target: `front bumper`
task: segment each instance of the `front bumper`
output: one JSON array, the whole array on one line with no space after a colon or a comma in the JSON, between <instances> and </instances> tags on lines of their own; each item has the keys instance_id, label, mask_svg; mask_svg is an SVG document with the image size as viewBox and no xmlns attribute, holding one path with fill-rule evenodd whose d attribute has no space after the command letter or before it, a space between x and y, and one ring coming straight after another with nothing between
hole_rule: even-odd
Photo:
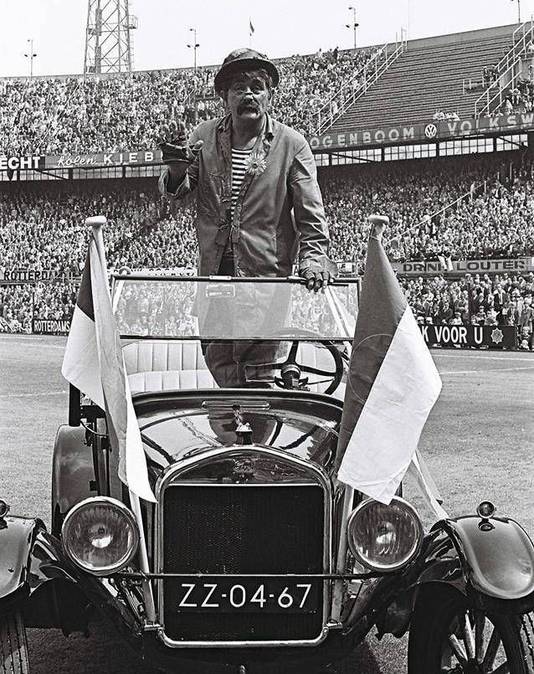
<instances>
[{"instance_id":1,"label":"front bumper","mask_svg":"<svg viewBox=\"0 0 534 674\"><path fill-rule=\"evenodd\" d=\"M146 662L169 672L176 672L181 665L189 674L206 674L206 664L213 667L220 666L220 671L228 673L228 667L232 665L236 667L243 664L253 672L262 674L279 673L282 663L284 673L308 671L312 667L327 665L343 658L350 654L367 633L354 632L344 634L337 630L329 632L321 643L312 647L281 646L266 648L255 647L217 648L201 648L171 649L165 646L154 632L146 632L142 638L142 655Z\"/></svg>"}]
</instances>

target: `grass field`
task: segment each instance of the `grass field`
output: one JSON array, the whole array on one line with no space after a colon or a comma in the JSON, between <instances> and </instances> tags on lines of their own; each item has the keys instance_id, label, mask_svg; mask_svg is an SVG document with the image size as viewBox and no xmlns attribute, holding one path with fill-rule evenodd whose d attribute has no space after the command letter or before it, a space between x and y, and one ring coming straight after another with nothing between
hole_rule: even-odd
<instances>
[{"instance_id":1,"label":"grass field","mask_svg":"<svg viewBox=\"0 0 534 674\"><path fill-rule=\"evenodd\" d=\"M444 505L451 515L471 513L482 499L491 499L497 506L499 514L517 518L530 534L534 534L534 510L532 503L534 480L534 354L461 350L434 350L433 355L443 380L443 392L428 421L420 445L423 454L444 498ZM13 514L40 516L49 524L49 499L52 449L56 428L67 419L67 386L60 373L65 338L29 336L0 335L0 496L11 504ZM66 674L71 672L133 674L147 671L124 652L119 642L100 629L89 640L76 636L66 640L54 631L30 630L32 674ZM404 674L406 640L386 639L380 644L372 636L360 650L354 664L354 674Z\"/></svg>"}]
</instances>

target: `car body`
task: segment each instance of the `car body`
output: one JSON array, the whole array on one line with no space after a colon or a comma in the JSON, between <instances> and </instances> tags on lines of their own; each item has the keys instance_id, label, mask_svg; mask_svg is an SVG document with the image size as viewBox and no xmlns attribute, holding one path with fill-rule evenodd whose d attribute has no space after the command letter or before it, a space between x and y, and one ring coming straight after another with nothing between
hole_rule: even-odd
<instances>
[{"instance_id":1,"label":"car body","mask_svg":"<svg viewBox=\"0 0 534 674\"><path fill-rule=\"evenodd\" d=\"M155 502L138 501L119 479L119 456L111 448L104 412L71 386L68 424L59 428L54 447L51 531L38 519L19 517L0 511L0 616L24 648L24 626L62 628L65 633L86 629L92 610L105 614L150 666L169 671L215 663L235 666L235 672L312 670L338 662L339 669L374 625L380 634L403 635L411 625L409 673L529 671L533 663L528 617L534 605L534 546L522 527L511 519L496 517L491 502L482 503L476 513L450 519L439 507L425 471L419 464L417 473L438 517L426 532L415 509L399 495L386 507L343 485L336 477L337 444L357 305L358 281L344 278L320 293L308 292L299 279L185 278L130 274L113 278L113 302ZM239 388L218 387L203 357L207 343L231 344L244 357L247 386ZM248 349L268 344L275 361L250 360Z\"/></svg>"}]
</instances>

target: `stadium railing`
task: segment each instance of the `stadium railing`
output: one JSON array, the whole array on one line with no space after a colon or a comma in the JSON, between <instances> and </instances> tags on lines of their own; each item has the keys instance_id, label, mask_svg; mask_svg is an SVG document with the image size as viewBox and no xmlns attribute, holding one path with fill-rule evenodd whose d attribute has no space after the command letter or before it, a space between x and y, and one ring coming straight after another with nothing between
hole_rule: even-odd
<instances>
[{"instance_id":1,"label":"stadium railing","mask_svg":"<svg viewBox=\"0 0 534 674\"><path fill-rule=\"evenodd\" d=\"M475 103L474 117L479 117L484 114L489 114L501 106L509 90L518 80L521 76L521 63L523 58L529 54L529 50L534 47L534 20L532 16L529 21L525 22L516 28L512 36L512 47L496 65L497 75L495 79L479 97Z\"/></svg>"},{"instance_id":2,"label":"stadium railing","mask_svg":"<svg viewBox=\"0 0 534 674\"><path fill-rule=\"evenodd\" d=\"M315 135L319 135L328 128L376 82L389 67L407 48L407 39L402 28L400 41L393 43L385 43L360 70L356 72L351 80L341 87L339 91L334 94L317 113L316 130ZM354 89L354 82L362 78L361 84ZM334 113L334 104L338 105Z\"/></svg>"}]
</instances>

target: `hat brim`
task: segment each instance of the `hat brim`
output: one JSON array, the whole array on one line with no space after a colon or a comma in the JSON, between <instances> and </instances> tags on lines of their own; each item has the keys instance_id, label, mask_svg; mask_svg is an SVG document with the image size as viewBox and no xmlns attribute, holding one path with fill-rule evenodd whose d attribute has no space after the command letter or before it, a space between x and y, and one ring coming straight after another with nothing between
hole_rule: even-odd
<instances>
[{"instance_id":1,"label":"hat brim","mask_svg":"<svg viewBox=\"0 0 534 674\"><path fill-rule=\"evenodd\" d=\"M215 77L214 82L214 87L217 92L221 91L224 80L230 76L242 72L252 70L265 69L271 77L273 83L273 87L277 86L279 82L279 73L275 65L270 61L258 58L243 58L223 65Z\"/></svg>"}]
</instances>

